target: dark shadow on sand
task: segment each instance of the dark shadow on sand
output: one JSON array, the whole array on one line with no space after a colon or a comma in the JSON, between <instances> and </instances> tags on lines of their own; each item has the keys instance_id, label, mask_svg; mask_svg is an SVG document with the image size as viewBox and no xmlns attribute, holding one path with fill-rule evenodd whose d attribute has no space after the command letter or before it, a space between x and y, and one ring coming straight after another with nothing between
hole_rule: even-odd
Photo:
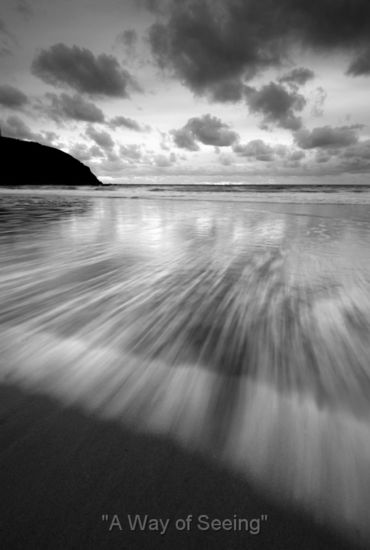
<instances>
[{"instance_id":1,"label":"dark shadow on sand","mask_svg":"<svg viewBox=\"0 0 370 550\"><path fill-rule=\"evenodd\" d=\"M23 393L16 386L0 386L0 425L1 547L8 550L19 549L81 550L166 548L171 549L224 549L339 550L351 547L314 523L290 511L275 507L254 492L245 481L218 468L198 455L192 455L163 439L147 435L138 435L124 429L117 423L105 422L89 417L76 409L64 408L48 397ZM261 524L261 532L257 535L241 532L198 531L194 525L190 532L177 532L173 526L175 519L189 515L207 514L211 518L232 518L234 514L242 518L258 518L262 514L268 514L268 521ZM127 526L127 514L148 514L154 518L171 518L171 525L166 534L129 532ZM115 528L109 532L107 523L100 520L103 514L118 514L124 531Z\"/></svg>"}]
</instances>

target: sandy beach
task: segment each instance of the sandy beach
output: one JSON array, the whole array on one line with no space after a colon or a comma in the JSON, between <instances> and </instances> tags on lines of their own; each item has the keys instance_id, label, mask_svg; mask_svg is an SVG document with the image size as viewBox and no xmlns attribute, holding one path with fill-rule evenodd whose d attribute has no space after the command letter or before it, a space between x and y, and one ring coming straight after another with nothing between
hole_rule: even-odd
<instances>
[{"instance_id":1,"label":"sandy beach","mask_svg":"<svg viewBox=\"0 0 370 550\"><path fill-rule=\"evenodd\" d=\"M18 190L17 194L3 189L1 195L0 409L2 452L0 456L2 534L5 548L183 548L328 549L365 548L368 534L370 436L368 402L369 220L367 203L269 203L261 193L258 202L244 200L182 200L158 198L160 191L136 201L91 190ZM152 527L132 528L128 517L152 518ZM179 529L175 522L190 517L189 528ZM239 528L239 520L249 521L249 530ZM157 530L155 520L169 522Z\"/></svg>"},{"instance_id":2,"label":"sandy beach","mask_svg":"<svg viewBox=\"0 0 370 550\"><path fill-rule=\"evenodd\" d=\"M0 389L1 401L1 447L0 461L2 537L3 548L76 549L83 547L93 549L149 549L154 547L187 549L191 547L201 548L260 549L294 550L298 547L325 550L332 548L343 550L351 547L329 532L289 509L275 506L258 494L241 478L211 464L201 456L185 452L164 439L147 435L138 435L113 422L105 422L84 413L76 407L66 407L42 394L21 391L14 386L3 384ZM196 528L198 516L206 516L210 519L247 518L260 519L262 515L267 517L261 524L259 533ZM127 518L129 514L169 519L170 523L165 534L147 530L130 530ZM175 522L190 515L194 518L190 531L176 529ZM118 516L122 531L117 522L111 527L114 516ZM108 521L102 518L109 515Z\"/></svg>"}]
</instances>

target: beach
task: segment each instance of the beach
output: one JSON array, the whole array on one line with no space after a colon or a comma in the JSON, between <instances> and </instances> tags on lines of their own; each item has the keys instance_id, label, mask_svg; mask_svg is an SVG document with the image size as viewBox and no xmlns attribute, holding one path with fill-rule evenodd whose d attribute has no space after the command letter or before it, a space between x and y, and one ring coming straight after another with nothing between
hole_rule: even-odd
<instances>
[{"instance_id":1,"label":"beach","mask_svg":"<svg viewBox=\"0 0 370 550\"><path fill-rule=\"evenodd\" d=\"M193 192L147 190L140 195L137 190L0 190L1 268L0 320L2 452L0 456L6 546L13 549L26 543L37 548L147 548L158 546L230 548L365 548L368 534L370 439L368 341L370 315L369 196L367 192L325 193L283 193L277 201L270 192ZM191 517L181 530L175 520ZM141 523L145 517L169 523ZM141 516L134 529L128 517Z\"/></svg>"}]
</instances>

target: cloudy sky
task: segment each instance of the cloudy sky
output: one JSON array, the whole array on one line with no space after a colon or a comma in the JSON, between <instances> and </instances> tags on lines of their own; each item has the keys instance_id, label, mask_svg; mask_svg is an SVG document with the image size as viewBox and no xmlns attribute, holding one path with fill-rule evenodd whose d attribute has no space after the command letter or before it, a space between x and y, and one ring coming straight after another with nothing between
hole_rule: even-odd
<instances>
[{"instance_id":1,"label":"cloudy sky","mask_svg":"<svg viewBox=\"0 0 370 550\"><path fill-rule=\"evenodd\" d=\"M103 182L251 182L315 182L368 183L370 170L370 0L151 0L0 0L0 118L3 135L38 141L61 148L87 164Z\"/></svg>"}]
</instances>

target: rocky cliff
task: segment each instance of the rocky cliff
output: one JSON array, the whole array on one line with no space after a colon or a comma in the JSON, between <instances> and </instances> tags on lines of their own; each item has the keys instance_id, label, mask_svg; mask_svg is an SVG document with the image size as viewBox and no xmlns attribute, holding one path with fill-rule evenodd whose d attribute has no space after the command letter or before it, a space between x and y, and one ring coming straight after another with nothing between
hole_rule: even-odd
<instances>
[{"instance_id":1,"label":"rocky cliff","mask_svg":"<svg viewBox=\"0 0 370 550\"><path fill-rule=\"evenodd\" d=\"M102 185L89 168L67 153L52 147L33 142L24 141L0 136L0 161L1 165L0 178L0 185L5 186L23 185L78 186L98 186Z\"/></svg>"}]
</instances>

